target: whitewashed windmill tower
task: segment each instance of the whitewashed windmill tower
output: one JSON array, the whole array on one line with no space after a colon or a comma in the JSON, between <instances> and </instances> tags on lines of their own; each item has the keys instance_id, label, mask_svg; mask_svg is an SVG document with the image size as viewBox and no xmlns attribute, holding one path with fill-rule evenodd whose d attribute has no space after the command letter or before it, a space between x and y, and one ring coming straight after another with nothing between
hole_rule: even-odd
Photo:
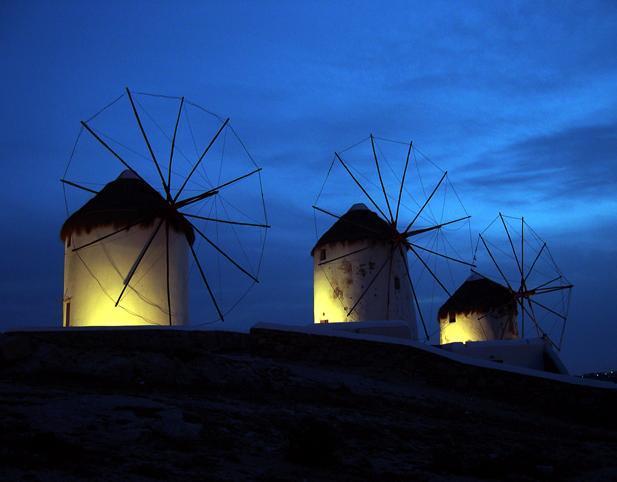
<instances>
[{"instance_id":1,"label":"whitewashed windmill tower","mask_svg":"<svg viewBox=\"0 0 617 482\"><path fill-rule=\"evenodd\" d=\"M392 226L362 204L355 204L323 234L312 250L314 266L314 319L316 323L330 323L350 321L387 320L401 320L407 322L413 337L417 337L415 313L410 286L406 279L406 248L400 252L392 253Z\"/></svg>"},{"instance_id":2,"label":"whitewashed windmill tower","mask_svg":"<svg viewBox=\"0 0 617 482\"><path fill-rule=\"evenodd\" d=\"M440 344L458 342L518 339L517 310L517 302L508 288L487 278L472 274L441 307L438 314L440 327Z\"/></svg>"},{"instance_id":3,"label":"whitewashed windmill tower","mask_svg":"<svg viewBox=\"0 0 617 482\"><path fill-rule=\"evenodd\" d=\"M64 294L63 327L77 326L184 325L188 320L188 264L189 248L195 241L194 229L183 215L176 211L169 212L169 206L160 194L134 173L126 169L116 180L109 183L89 201L67 219L60 233L65 246L64 267ZM132 271L133 264L143 251L140 267ZM172 310L168 314L167 279L169 279L169 304ZM129 284L123 284L129 276L135 279ZM167 221L166 228L160 229L163 220Z\"/></svg>"},{"instance_id":4,"label":"whitewashed windmill tower","mask_svg":"<svg viewBox=\"0 0 617 482\"><path fill-rule=\"evenodd\" d=\"M429 340L429 334L421 308L415 280L408 261L408 255L414 259L425 275L450 294L436 273L432 260L437 259L456 262L468 266L472 264L437 251L445 246L434 242L428 247L421 244L429 237L439 235L444 227L463 222L471 218L465 211L461 217L445 219L445 195L435 196L441 188L452 186L447 180L447 173L438 168L433 190L427 194L421 180L417 186L410 184L410 179L418 180L420 173L412 144L378 138L371 136L354 145L352 149L370 140L372 157L362 148L356 165L342 158L344 151L336 152L321 190L313 206L314 211L336 219L318 239L312 250L314 282L314 323L331 323L392 320L402 321L408 325L411 338L417 338L416 310L421 322L425 338ZM401 168L397 173L388 161L384 161L392 175L386 176L378 154L384 155L377 139L400 148ZM361 191L370 207L357 201L345 214L338 214L342 198L350 189L357 193L356 188ZM342 168L343 183L327 187L335 166ZM439 198L440 220L434 215L430 202ZM411 207L412 190L424 196L424 203L412 199L416 206ZM386 185L396 186L395 195L389 194ZM414 176L407 175L410 165L416 171ZM352 181L354 188L344 186L345 181Z\"/></svg>"},{"instance_id":5,"label":"whitewashed windmill tower","mask_svg":"<svg viewBox=\"0 0 617 482\"><path fill-rule=\"evenodd\" d=\"M258 279L267 225L260 170L228 121L181 97L132 92L127 90L83 124L61 183L92 196L69 216L61 230L64 252L63 327L88 326L183 325L189 322L190 263L194 264L194 278L205 288L204 295L213 317L204 322L220 321L239 302ZM244 234L256 228L261 236L261 250L243 246ZM113 163L119 162L125 170L114 180L97 189L102 173L118 176ZM146 106L173 117L156 120ZM86 156L84 163L72 162L76 152ZM206 171L202 162L209 152L208 165L213 172ZM246 251L254 253L260 263L252 263ZM239 199L249 207L241 210L235 203ZM228 243L233 239L238 247L234 253ZM245 260L237 261L236 253L245 253ZM223 162L227 157L234 160L233 164ZM114 105L117 113L107 115ZM122 107L120 99L129 100ZM243 290L237 298L233 292ZM209 257L203 261L204 251Z\"/></svg>"}]
</instances>

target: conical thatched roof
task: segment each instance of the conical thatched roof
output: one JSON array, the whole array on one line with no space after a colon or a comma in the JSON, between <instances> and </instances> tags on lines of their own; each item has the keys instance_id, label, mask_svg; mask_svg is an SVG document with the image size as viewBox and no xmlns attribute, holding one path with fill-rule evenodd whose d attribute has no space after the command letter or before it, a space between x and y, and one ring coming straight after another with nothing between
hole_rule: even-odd
<instances>
[{"instance_id":1,"label":"conical thatched roof","mask_svg":"<svg viewBox=\"0 0 617 482\"><path fill-rule=\"evenodd\" d=\"M391 225L381 218L374 212L370 210L363 204L355 204L320 237L311 251L311 255L319 247L330 243L355 241L364 240L387 240L392 238L392 229Z\"/></svg>"},{"instance_id":2,"label":"conical thatched roof","mask_svg":"<svg viewBox=\"0 0 617 482\"><path fill-rule=\"evenodd\" d=\"M517 307L516 302L510 289L489 279L474 275L467 279L443 305L439 308L439 319L447 317L449 313L483 313L500 308L517 313Z\"/></svg>"},{"instance_id":3,"label":"conical thatched roof","mask_svg":"<svg viewBox=\"0 0 617 482\"><path fill-rule=\"evenodd\" d=\"M118 229L139 222L139 226L146 227L153 225L155 219L165 216L169 219L171 228L178 232L185 233L189 242L193 244L195 236L193 228L183 215L174 210L169 214L170 206L159 193L147 183L129 171L124 171L117 179L109 183L97 194L67 219L62 227L60 235L63 242L71 235L84 232L89 233L92 229L103 226L108 226Z\"/></svg>"}]
</instances>

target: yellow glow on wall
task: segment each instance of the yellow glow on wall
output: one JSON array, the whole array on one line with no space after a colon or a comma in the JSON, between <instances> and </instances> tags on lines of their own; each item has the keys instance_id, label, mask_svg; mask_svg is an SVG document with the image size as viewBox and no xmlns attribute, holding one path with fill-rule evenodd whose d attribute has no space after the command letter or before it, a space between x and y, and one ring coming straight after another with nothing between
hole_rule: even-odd
<instances>
[{"instance_id":1,"label":"yellow glow on wall","mask_svg":"<svg viewBox=\"0 0 617 482\"><path fill-rule=\"evenodd\" d=\"M314 282L314 317L315 323L324 322L321 320L327 320L327 323L333 323L355 321L355 312L347 318L347 312L344 308L345 304L341 294L337 297L325 274L316 270Z\"/></svg>"},{"instance_id":2,"label":"yellow glow on wall","mask_svg":"<svg viewBox=\"0 0 617 482\"><path fill-rule=\"evenodd\" d=\"M509 331L504 329L504 325L509 326L512 322L512 314L507 314L500 317L485 313L466 313L457 313L453 323L448 317L439 319L440 327L440 344L460 342L464 343L470 341L485 341L503 339L515 339L518 337Z\"/></svg>"},{"instance_id":3,"label":"yellow glow on wall","mask_svg":"<svg viewBox=\"0 0 617 482\"><path fill-rule=\"evenodd\" d=\"M128 232L114 236L80 250L73 251L74 247L84 245L105 235L113 228L102 227L91 232L74 235L70 246L65 247L63 322L64 327L170 325L167 302L165 233L161 230L154 239L117 306L116 302L124 287L124 280L151 234L152 228L135 227ZM172 325L186 324L188 316L188 245L183 234L170 231L170 288Z\"/></svg>"}]
</instances>

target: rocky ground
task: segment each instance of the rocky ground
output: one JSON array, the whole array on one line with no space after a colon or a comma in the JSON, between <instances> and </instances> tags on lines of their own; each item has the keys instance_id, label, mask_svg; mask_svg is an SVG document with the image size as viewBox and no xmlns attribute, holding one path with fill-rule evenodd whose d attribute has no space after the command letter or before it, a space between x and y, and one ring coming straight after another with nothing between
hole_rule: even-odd
<instances>
[{"instance_id":1,"label":"rocky ground","mask_svg":"<svg viewBox=\"0 0 617 482\"><path fill-rule=\"evenodd\" d=\"M155 331L142 333L90 332L2 335L0 341L0 480L92 480L410 480L617 480L617 426L612 412L601 402L596 414L571 417L548 404L530 405L512 401L507 387L494 391L431 383L431 377L407 375L404 370L384 376L357 363L349 365L305 357L289 357L269 344L256 346L250 335Z\"/></svg>"}]
</instances>

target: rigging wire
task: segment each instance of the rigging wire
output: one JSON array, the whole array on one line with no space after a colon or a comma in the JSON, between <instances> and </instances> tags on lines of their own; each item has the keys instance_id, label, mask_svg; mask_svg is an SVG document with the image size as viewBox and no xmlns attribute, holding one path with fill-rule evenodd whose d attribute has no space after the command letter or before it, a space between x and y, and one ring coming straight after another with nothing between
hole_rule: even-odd
<instances>
[{"instance_id":1,"label":"rigging wire","mask_svg":"<svg viewBox=\"0 0 617 482\"><path fill-rule=\"evenodd\" d=\"M89 123L97 117L103 112L112 106L116 103L126 95L124 91L122 94L110 102L85 121L85 123Z\"/></svg>"}]
</instances>

